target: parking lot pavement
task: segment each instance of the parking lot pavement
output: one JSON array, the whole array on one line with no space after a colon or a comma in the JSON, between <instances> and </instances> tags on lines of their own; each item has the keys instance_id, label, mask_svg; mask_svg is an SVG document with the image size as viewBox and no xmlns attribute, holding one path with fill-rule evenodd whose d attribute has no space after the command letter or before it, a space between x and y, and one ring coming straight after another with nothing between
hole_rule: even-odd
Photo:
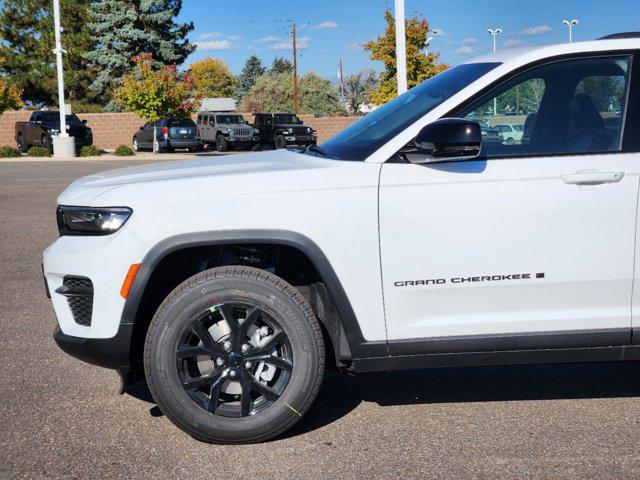
<instances>
[{"instance_id":1,"label":"parking lot pavement","mask_svg":"<svg viewBox=\"0 0 640 480\"><path fill-rule=\"evenodd\" d=\"M489 367L387 373L383 375L358 377L328 374L314 406L298 424L283 437L262 445L218 446L199 443L174 427L156 408L143 385L120 397L116 373L79 362L59 351L51 337L56 318L44 292L40 268L42 250L58 236L54 217L55 197L76 177L137 162L96 161L84 162L13 162L0 165L0 478L70 477L75 478L282 478L398 479L411 478L640 478L640 364Z\"/></svg>"},{"instance_id":2,"label":"parking lot pavement","mask_svg":"<svg viewBox=\"0 0 640 480\"><path fill-rule=\"evenodd\" d=\"M113 154L113 152L106 152L96 157L79 157L58 159L58 158L45 159L36 157L23 156L20 161L26 162L77 161L83 162L90 161L116 161L120 162L127 161L152 161L179 160L191 158L206 157L216 157L216 156L248 153L248 150L242 150L222 152L218 152L214 150L202 150L204 151L192 152L185 151L173 152L154 153L148 151L136 152L135 156L127 157L120 157ZM12 163L18 161L14 158L0 158L0 163Z\"/></svg>"}]
</instances>

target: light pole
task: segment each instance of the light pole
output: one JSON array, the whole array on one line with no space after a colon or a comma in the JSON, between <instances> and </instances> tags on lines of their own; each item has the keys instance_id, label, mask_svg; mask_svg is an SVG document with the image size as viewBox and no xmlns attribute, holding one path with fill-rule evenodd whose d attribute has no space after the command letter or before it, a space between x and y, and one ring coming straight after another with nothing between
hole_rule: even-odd
<instances>
[{"instance_id":1,"label":"light pole","mask_svg":"<svg viewBox=\"0 0 640 480\"><path fill-rule=\"evenodd\" d=\"M493 51L495 54L496 50L496 37L503 32L501 28L496 28L494 29L487 29L487 32L492 35L493 39ZM494 97L493 104L493 112L494 116L497 116L497 99L498 98Z\"/></svg>"},{"instance_id":2,"label":"light pole","mask_svg":"<svg viewBox=\"0 0 640 480\"><path fill-rule=\"evenodd\" d=\"M566 20L563 20L562 24L568 27L569 31L569 43L572 43L572 28L578 24L579 20L578 19L574 19L570 21Z\"/></svg>"},{"instance_id":3,"label":"light pole","mask_svg":"<svg viewBox=\"0 0 640 480\"><path fill-rule=\"evenodd\" d=\"M395 7L396 53L397 75L397 85L398 95L404 94L407 90L406 50L405 23L404 0L395 0Z\"/></svg>"},{"instance_id":4,"label":"light pole","mask_svg":"<svg viewBox=\"0 0 640 480\"><path fill-rule=\"evenodd\" d=\"M502 29L498 28L495 29L487 29L487 32L492 35L493 39L493 51L495 54L496 50L496 36L502 33Z\"/></svg>"},{"instance_id":5,"label":"light pole","mask_svg":"<svg viewBox=\"0 0 640 480\"><path fill-rule=\"evenodd\" d=\"M429 52L428 51L430 42L433 38L432 35L431 37L427 37L425 41L425 55L428 56L429 54ZM428 36L428 33L427 34Z\"/></svg>"},{"instance_id":6,"label":"light pole","mask_svg":"<svg viewBox=\"0 0 640 480\"><path fill-rule=\"evenodd\" d=\"M64 96L64 85L62 55L63 51L61 43L61 34L62 30L60 22L60 9L59 0L53 0L54 6L55 49L53 51L56 55L58 92L59 103L60 133L52 138L53 143L54 157L71 157L75 156L75 146L73 137L69 137L66 127L66 112Z\"/></svg>"}]
</instances>

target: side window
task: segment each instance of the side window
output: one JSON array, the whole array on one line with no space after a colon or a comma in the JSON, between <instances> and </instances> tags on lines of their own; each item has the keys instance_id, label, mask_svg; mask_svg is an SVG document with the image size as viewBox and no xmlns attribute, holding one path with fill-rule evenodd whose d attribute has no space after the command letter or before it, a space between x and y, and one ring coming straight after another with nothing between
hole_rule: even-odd
<instances>
[{"instance_id":1,"label":"side window","mask_svg":"<svg viewBox=\"0 0 640 480\"><path fill-rule=\"evenodd\" d=\"M492 157L571 153L590 153L619 151L621 146L622 121L625 104L629 72L629 57L599 57L560 61L534 68L507 81L455 115L478 121L481 126L483 137L482 155Z\"/></svg>"}]
</instances>

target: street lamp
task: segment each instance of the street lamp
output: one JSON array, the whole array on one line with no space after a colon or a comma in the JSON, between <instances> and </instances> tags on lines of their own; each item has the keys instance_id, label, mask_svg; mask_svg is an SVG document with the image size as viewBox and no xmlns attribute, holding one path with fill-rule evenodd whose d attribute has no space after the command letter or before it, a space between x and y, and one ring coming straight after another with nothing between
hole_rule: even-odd
<instances>
[{"instance_id":1,"label":"street lamp","mask_svg":"<svg viewBox=\"0 0 640 480\"><path fill-rule=\"evenodd\" d=\"M501 32L502 34L502 30L501 28L497 28L495 29L487 29L487 32L492 35L493 39L493 51L495 54L496 50L496 38ZM494 116L497 116L497 98L495 97L494 96L493 105Z\"/></svg>"},{"instance_id":2,"label":"street lamp","mask_svg":"<svg viewBox=\"0 0 640 480\"><path fill-rule=\"evenodd\" d=\"M570 21L566 20L563 20L562 24L568 27L569 31L569 43L572 43L572 28L578 24L579 20L578 19L574 19Z\"/></svg>"},{"instance_id":3,"label":"street lamp","mask_svg":"<svg viewBox=\"0 0 640 480\"><path fill-rule=\"evenodd\" d=\"M495 54L496 50L496 38L501 32L502 34L502 29L498 28L494 29L487 29L487 32L492 35L493 39L493 51Z\"/></svg>"},{"instance_id":4,"label":"street lamp","mask_svg":"<svg viewBox=\"0 0 640 480\"><path fill-rule=\"evenodd\" d=\"M56 55L59 106L60 132L52 138L53 144L54 157L71 157L75 156L75 149L74 138L68 135L66 125L66 111L64 97L64 84L63 73L62 54L66 52L62 49L61 40L61 35L62 29L60 21L60 9L59 0L53 0L55 37L55 48L53 51Z\"/></svg>"},{"instance_id":5,"label":"street lamp","mask_svg":"<svg viewBox=\"0 0 640 480\"><path fill-rule=\"evenodd\" d=\"M429 52L428 53L429 45L430 41L433 39L432 35L431 37L427 37L425 41L425 55L428 56ZM427 34L428 36L428 33Z\"/></svg>"}]
</instances>

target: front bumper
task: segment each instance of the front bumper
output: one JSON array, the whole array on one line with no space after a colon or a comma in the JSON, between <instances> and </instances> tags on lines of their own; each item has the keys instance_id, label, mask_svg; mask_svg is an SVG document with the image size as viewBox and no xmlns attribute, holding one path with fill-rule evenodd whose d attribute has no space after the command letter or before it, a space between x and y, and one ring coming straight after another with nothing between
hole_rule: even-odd
<instances>
[{"instance_id":1,"label":"front bumper","mask_svg":"<svg viewBox=\"0 0 640 480\"><path fill-rule=\"evenodd\" d=\"M56 327L53 337L58 346L66 353L87 363L124 372L128 371L131 363L130 358L130 347L133 329L133 324L121 324L115 336L111 338L100 339L77 337L64 334L59 327Z\"/></svg>"},{"instance_id":2,"label":"front bumper","mask_svg":"<svg viewBox=\"0 0 640 480\"><path fill-rule=\"evenodd\" d=\"M244 146L253 145L259 142L259 137L241 137L225 135L225 139L228 144L235 146Z\"/></svg>"},{"instance_id":3,"label":"front bumper","mask_svg":"<svg viewBox=\"0 0 640 480\"><path fill-rule=\"evenodd\" d=\"M315 145L317 141L317 137L313 136L300 136L286 135L285 138L287 142L287 145L296 146L304 146Z\"/></svg>"}]
</instances>

